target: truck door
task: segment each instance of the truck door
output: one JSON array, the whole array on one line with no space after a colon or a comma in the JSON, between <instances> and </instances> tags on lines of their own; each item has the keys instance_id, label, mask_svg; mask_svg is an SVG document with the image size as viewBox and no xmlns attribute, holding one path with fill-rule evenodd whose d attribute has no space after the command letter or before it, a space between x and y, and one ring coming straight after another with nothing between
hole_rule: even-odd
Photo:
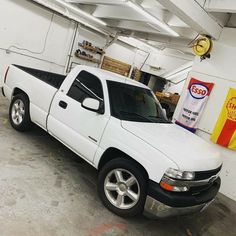
<instances>
[{"instance_id":1,"label":"truck door","mask_svg":"<svg viewBox=\"0 0 236 236\"><path fill-rule=\"evenodd\" d=\"M103 100L104 98L102 83L96 76L84 70L83 70L76 77L68 91L58 91L53 100L48 120L48 131L79 155L91 162L92 162L104 130L108 121L109 117L106 113L100 114L85 109L80 105L85 98L89 97Z\"/></svg>"}]
</instances>

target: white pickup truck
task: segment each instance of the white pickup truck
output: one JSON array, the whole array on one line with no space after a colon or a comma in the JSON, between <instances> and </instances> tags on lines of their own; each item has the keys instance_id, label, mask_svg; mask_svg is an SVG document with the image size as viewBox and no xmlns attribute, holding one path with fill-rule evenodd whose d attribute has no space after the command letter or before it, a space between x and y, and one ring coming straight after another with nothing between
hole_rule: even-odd
<instances>
[{"instance_id":1,"label":"white pickup truck","mask_svg":"<svg viewBox=\"0 0 236 236\"><path fill-rule=\"evenodd\" d=\"M67 76L52 73L16 65L10 65L6 72L2 92L11 102L9 112L10 123L17 131L27 131L34 122L70 149L84 159L99 171L98 180L98 193L104 205L115 214L125 217L133 216L142 213L150 217L164 217L201 211L207 207L213 200L218 192L220 185L219 173L222 165L222 161L219 155L212 146L197 136L182 128L167 121L159 102L149 88L142 84L127 78L100 69L83 66L78 66Z\"/></svg>"}]
</instances>

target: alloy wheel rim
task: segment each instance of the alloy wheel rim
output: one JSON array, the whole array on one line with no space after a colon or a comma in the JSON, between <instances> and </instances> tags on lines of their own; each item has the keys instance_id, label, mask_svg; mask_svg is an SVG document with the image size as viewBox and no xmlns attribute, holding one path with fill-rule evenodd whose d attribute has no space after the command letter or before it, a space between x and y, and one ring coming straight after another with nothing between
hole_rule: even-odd
<instances>
[{"instance_id":1,"label":"alloy wheel rim","mask_svg":"<svg viewBox=\"0 0 236 236\"><path fill-rule=\"evenodd\" d=\"M110 171L106 177L104 183L104 188L105 194L110 203L114 206L120 209L129 209L136 205L138 203L140 196L140 187L138 182L135 176L130 172L124 169L115 169L111 171Z\"/></svg>"},{"instance_id":2,"label":"alloy wheel rim","mask_svg":"<svg viewBox=\"0 0 236 236\"><path fill-rule=\"evenodd\" d=\"M13 123L16 125L20 125L22 122L24 118L25 114L25 107L23 101L19 99L17 99L14 103L12 107L11 115Z\"/></svg>"}]
</instances>

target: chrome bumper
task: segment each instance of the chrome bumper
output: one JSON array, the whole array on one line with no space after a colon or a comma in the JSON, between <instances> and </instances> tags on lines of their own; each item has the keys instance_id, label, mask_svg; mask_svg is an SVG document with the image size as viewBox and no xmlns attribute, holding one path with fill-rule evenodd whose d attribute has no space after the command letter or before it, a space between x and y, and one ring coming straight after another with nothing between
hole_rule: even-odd
<instances>
[{"instance_id":1,"label":"chrome bumper","mask_svg":"<svg viewBox=\"0 0 236 236\"><path fill-rule=\"evenodd\" d=\"M197 212L201 212L205 210L214 200L214 199L207 203L202 204L194 206L186 207L171 207L164 204L156 200L149 196L147 196L143 214L147 217L152 219L161 218L165 218L180 215L192 214Z\"/></svg>"}]
</instances>

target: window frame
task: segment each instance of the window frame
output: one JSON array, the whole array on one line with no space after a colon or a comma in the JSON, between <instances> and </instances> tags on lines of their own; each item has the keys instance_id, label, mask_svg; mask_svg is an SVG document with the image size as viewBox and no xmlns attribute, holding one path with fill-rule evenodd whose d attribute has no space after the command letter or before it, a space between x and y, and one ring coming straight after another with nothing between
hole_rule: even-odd
<instances>
[{"instance_id":1,"label":"window frame","mask_svg":"<svg viewBox=\"0 0 236 236\"><path fill-rule=\"evenodd\" d=\"M107 86L107 89L110 106L110 114L111 116L116 118L122 121L138 122L147 123L151 123L147 121L134 120L132 119L125 119L120 116L120 114L116 114L118 113L114 110L114 105L112 100L113 100L111 93L111 89L109 87L115 84L115 83L120 84L122 85L120 86L129 86L136 87L140 89L149 90L153 97L156 102L157 107L158 111L162 117L161 118L165 119L165 118L162 111L161 110L161 106L159 101L155 96L153 92L149 89L148 89L138 86L130 84L123 83L118 81L107 80L106 82ZM163 123L161 122L150 122L153 123ZM170 122L165 122L168 123Z\"/></svg>"},{"instance_id":2,"label":"window frame","mask_svg":"<svg viewBox=\"0 0 236 236\"><path fill-rule=\"evenodd\" d=\"M75 98L69 95L69 93L72 87L73 86L77 87L80 90L86 95L88 95L89 98L97 99L99 101L103 103L103 107L104 105L104 90L102 82L97 76L85 70L81 70L77 75L75 79L74 78L72 83L71 83L67 92L66 95L67 96L79 103L82 104L82 102L84 101L79 101ZM101 87L102 94L103 98L101 98L97 95L89 88L83 83L79 80L79 75L84 72L86 72L88 74L93 76L94 77L98 80ZM82 88L81 88L76 85L73 84L76 82L80 84ZM86 98L82 99L84 100ZM104 106L104 110L105 110L105 108Z\"/></svg>"}]
</instances>

